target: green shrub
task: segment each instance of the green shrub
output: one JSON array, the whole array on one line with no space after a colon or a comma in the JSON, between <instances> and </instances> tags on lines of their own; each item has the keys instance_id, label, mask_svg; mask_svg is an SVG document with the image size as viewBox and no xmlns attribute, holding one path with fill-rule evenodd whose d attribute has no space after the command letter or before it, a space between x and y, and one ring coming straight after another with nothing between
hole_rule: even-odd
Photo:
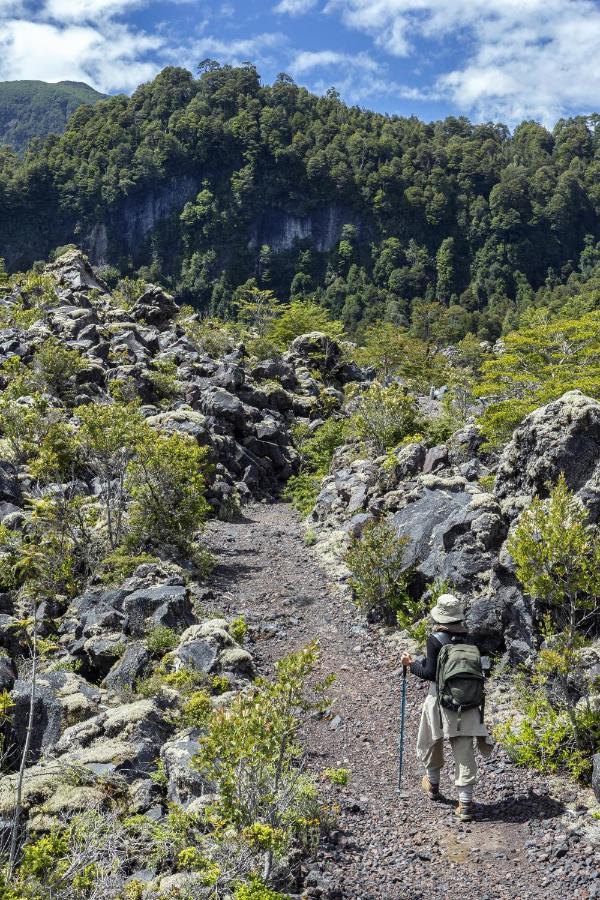
<instances>
[{"instance_id":1,"label":"green shrub","mask_svg":"<svg viewBox=\"0 0 600 900\"><path fill-rule=\"evenodd\" d=\"M241 615L230 621L229 626L229 632L235 641L241 644L244 642L248 631L248 626L244 617Z\"/></svg>"},{"instance_id":2,"label":"green shrub","mask_svg":"<svg viewBox=\"0 0 600 900\"><path fill-rule=\"evenodd\" d=\"M149 564L155 564L159 562L158 558L146 553L131 555L121 548L109 554L102 560L99 570L99 575L102 582L106 584L119 584L133 575L135 571L139 566Z\"/></svg>"},{"instance_id":3,"label":"green shrub","mask_svg":"<svg viewBox=\"0 0 600 900\"><path fill-rule=\"evenodd\" d=\"M344 557L351 574L349 581L356 603L370 618L383 620L391 624L397 623L404 626L413 622L420 612L420 605L411 599L408 593L408 575L404 562L404 551L410 539L398 536L394 527L383 521L370 521L365 527L361 535L352 537Z\"/></svg>"},{"instance_id":4,"label":"green shrub","mask_svg":"<svg viewBox=\"0 0 600 900\"><path fill-rule=\"evenodd\" d=\"M227 707L213 709L206 722L206 733L200 740L195 766L215 786L217 797L210 811L210 819L222 829L231 829L243 839L244 830L259 825L268 825L282 836L276 851L271 847L263 852L263 872L267 880L276 856L285 854L295 841L300 840L308 821L318 818L315 787L301 774L300 763L303 753L299 738L299 731L305 714L324 708L321 696L326 684L316 685L311 696L307 683L317 661L317 647L311 646L277 662L276 677L271 682L260 678L249 691L237 694Z\"/></svg>"},{"instance_id":5,"label":"green shrub","mask_svg":"<svg viewBox=\"0 0 600 900\"><path fill-rule=\"evenodd\" d=\"M174 359L170 358L153 361L152 368L149 373L149 378L153 386L155 392L159 400L170 400L176 396L179 389L179 385L177 379L177 365Z\"/></svg>"},{"instance_id":6,"label":"green shrub","mask_svg":"<svg viewBox=\"0 0 600 900\"><path fill-rule=\"evenodd\" d=\"M207 691L201 690L192 693L182 708L181 719L183 724L188 727L204 727L213 708L210 695Z\"/></svg>"},{"instance_id":7,"label":"green shrub","mask_svg":"<svg viewBox=\"0 0 600 900\"><path fill-rule=\"evenodd\" d=\"M175 649L179 643L179 639L176 633L170 628L166 626L160 625L150 631L146 637L146 645L149 652L156 657L162 657L167 653Z\"/></svg>"},{"instance_id":8,"label":"green shrub","mask_svg":"<svg viewBox=\"0 0 600 900\"><path fill-rule=\"evenodd\" d=\"M487 407L478 421L491 446L497 446L507 439L527 414L544 404L559 397L566 391L577 389L592 397L600 398L600 311L595 310L577 318L552 318L549 314L539 317L534 327L526 327L505 336L503 352L485 360L482 365L482 377L475 394L494 400Z\"/></svg>"},{"instance_id":9,"label":"green shrub","mask_svg":"<svg viewBox=\"0 0 600 900\"><path fill-rule=\"evenodd\" d=\"M351 419L351 427L355 434L372 451L377 455L382 455L399 444L408 437L418 434L423 428L423 422L414 397L410 396L404 387L396 383L386 387L375 381L368 390L357 396L356 409Z\"/></svg>"},{"instance_id":10,"label":"green shrub","mask_svg":"<svg viewBox=\"0 0 600 900\"><path fill-rule=\"evenodd\" d=\"M233 895L234 900L287 900L288 896L280 893L266 886L260 878L256 877L247 883L239 884L235 889Z\"/></svg>"},{"instance_id":11,"label":"green shrub","mask_svg":"<svg viewBox=\"0 0 600 900\"><path fill-rule=\"evenodd\" d=\"M72 381L79 371L85 367L85 361L79 352L68 348L60 341L53 337L49 337L35 353L32 364L33 369L43 381L49 392L54 394L64 399L71 397L74 391Z\"/></svg>"},{"instance_id":12,"label":"green shrub","mask_svg":"<svg viewBox=\"0 0 600 900\"><path fill-rule=\"evenodd\" d=\"M495 731L496 737L504 743L511 758L519 765L531 767L546 773L568 772L574 778L588 780L592 769L591 756L596 751L600 737L600 714L592 709L574 710L571 715L566 709L555 709L543 689L522 689L519 704L520 717L498 727Z\"/></svg>"},{"instance_id":13,"label":"green shrub","mask_svg":"<svg viewBox=\"0 0 600 900\"><path fill-rule=\"evenodd\" d=\"M315 331L324 333L334 339L341 340L344 336L344 329L341 322L333 320L328 310L311 301L305 300L292 300L283 310L279 316L271 323L267 331L266 336L278 350L286 350L291 342L298 336Z\"/></svg>"},{"instance_id":14,"label":"green shrub","mask_svg":"<svg viewBox=\"0 0 600 900\"><path fill-rule=\"evenodd\" d=\"M345 443L348 427L344 419L329 418L314 432L306 426L298 426L294 431L294 439L295 445L301 456L301 472L289 478L284 491L284 497L290 500L303 516L308 515L314 506L321 487L322 479L328 474L334 451Z\"/></svg>"},{"instance_id":15,"label":"green shrub","mask_svg":"<svg viewBox=\"0 0 600 900\"><path fill-rule=\"evenodd\" d=\"M133 543L139 545L147 541L152 545L161 547L166 544L185 549L189 547L192 537L204 520L209 510L205 497L207 473L207 448L198 446L192 438L176 433L167 437L148 431L140 437L133 460L128 464L126 485L134 501L129 520Z\"/></svg>"},{"instance_id":16,"label":"green shrub","mask_svg":"<svg viewBox=\"0 0 600 900\"><path fill-rule=\"evenodd\" d=\"M343 768L339 768L335 769L331 768L324 769L323 775L334 784L341 786L344 786L348 784L350 777L350 770Z\"/></svg>"}]
</instances>

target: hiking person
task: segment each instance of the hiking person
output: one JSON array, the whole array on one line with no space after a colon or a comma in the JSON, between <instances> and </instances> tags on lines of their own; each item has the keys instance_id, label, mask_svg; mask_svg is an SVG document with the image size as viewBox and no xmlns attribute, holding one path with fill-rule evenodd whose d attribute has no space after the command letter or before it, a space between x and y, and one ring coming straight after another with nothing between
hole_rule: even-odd
<instances>
[{"instance_id":1,"label":"hiking person","mask_svg":"<svg viewBox=\"0 0 600 900\"><path fill-rule=\"evenodd\" d=\"M464 612L460 601L452 594L442 594L429 614L436 625L426 644L426 655L421 661L413 660L408 652L403 653L401 660L402 666L408 666L412 674L432 683L423 706L417 741L417 755L427 769L422 781L423 790L432 801L440 798L440 774L444 764L443 741L449 739L455 763L455 784L458 789L458 804L454 813L463 821L470 821L473 814L473 793L477 778L477 767L474 750L474 738L482 755L488 756L493 748L493 742L483 721L484 702L483 681L479 651L474 640L470 637L464 624Z\"/></svg>"}]
</instances>

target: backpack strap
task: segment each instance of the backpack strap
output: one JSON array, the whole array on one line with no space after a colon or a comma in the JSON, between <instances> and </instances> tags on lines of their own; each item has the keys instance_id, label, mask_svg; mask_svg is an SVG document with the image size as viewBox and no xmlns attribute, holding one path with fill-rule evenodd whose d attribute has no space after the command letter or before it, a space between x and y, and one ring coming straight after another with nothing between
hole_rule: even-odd
<instances>
[{"instance_id":1,"label":"backpack strap","mask_svg":"<svg viewBox=\"0 0 600 900\"><path fill-rule=\"evenodd\" d=\"M441 631L432 633L432 637L437 640L442 647L451 643L452 641L450 633ZM436 672L436 691L438 707L440 727L443 729L443 720L439 695L439 687L437 675L437 670ZM439 657L438 659L438 666L439 664Z\"/></svg>"}]
</instances>

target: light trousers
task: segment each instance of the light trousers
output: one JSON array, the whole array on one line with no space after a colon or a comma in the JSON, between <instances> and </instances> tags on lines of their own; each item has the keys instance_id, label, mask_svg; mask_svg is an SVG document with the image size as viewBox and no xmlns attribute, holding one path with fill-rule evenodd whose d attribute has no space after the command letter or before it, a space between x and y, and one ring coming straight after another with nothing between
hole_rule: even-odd
<instances>
[{"instance_id":1,"label":"light trousers","mask_svg":"<svg viewBox=\"0 0 600 900\"><path fill-rule=\"evenodd\" d=\"M477 779L477 765L475 757L473 736L457 736L449 739L455 765L455 785L460 788L469 788L471 789L460 793L471 794ZM441 739L433 742L423 759L430 782L434 784L439 784L440 772L444 765L444 741Z\"/></svg>"}]
</instances>

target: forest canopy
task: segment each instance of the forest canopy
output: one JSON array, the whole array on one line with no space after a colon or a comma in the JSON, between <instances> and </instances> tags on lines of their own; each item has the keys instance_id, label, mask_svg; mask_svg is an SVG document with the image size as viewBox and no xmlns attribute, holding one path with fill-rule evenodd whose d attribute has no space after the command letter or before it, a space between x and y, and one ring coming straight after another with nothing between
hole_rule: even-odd
<instances>
[{"instance_id":1,"label":"forest canopy","mask_svg":"<svg viewBox=\"0 0 600 900\"><path fill-rule=\"evenodd\" d=\"M516 326L524 310L536 303L536 295L586 277L596 264L600 237L600 115L561 119L551 131L530 120L511 131L496 123L473 124L461 116L427 124L414 117L388 116L345 105L334 90L316 97L282 73L272 85L263 85L253 64L235 67L204 61L197 77L185 69L170 67L129 96L115 96L76 110L64 134L33 143L23 159L6 149L0 151L0 247L10 269L25 268L72 240L89 250L100 223L106 226L103 254L119 274L140 274L166 283L185 302L223 317L235 309L235 290L249 282L282 300L312 298L354 334L379 319L406 326L443 318L456 341L469 332L491 341ZM131 235L140 216L183 190L189 198L175 203L137 242ZM326 238L313 239L318 226Z\"/></svg>"}]
</instances>

